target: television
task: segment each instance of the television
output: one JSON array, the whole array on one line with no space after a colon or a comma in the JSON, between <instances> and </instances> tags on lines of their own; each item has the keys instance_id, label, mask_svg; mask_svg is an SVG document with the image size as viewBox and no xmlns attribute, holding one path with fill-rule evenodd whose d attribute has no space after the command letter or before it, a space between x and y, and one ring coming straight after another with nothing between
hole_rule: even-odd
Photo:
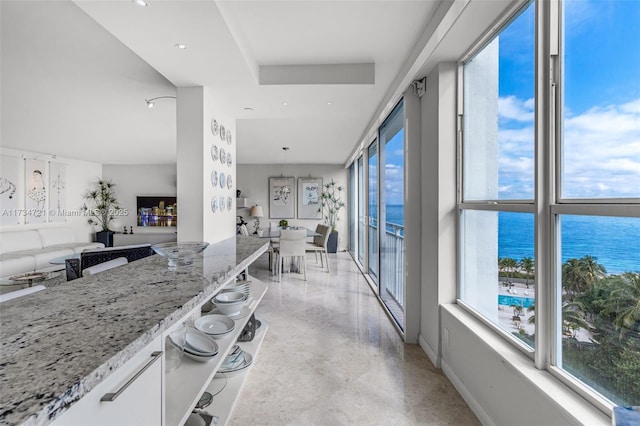
<instances>
[{"instance_id":1,"label":"television","mask_svg":"<svg viewBox=\"0 0 640 426\"><path fill-rule=\"evenodd\" d=\"M177 226L177 198L174 196L137 196L137 225L145 227L168 227Z\"/></svg>"}]
</instances>

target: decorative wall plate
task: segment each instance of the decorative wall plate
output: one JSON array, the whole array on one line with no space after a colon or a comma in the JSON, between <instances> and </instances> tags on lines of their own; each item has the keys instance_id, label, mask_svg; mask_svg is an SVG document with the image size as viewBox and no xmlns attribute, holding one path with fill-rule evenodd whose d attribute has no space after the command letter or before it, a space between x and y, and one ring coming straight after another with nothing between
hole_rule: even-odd
<instances>
[{"instance_id":1,"label":"decorative wall plate","mask_svg":"<svg viewBox=\"0 0 640 426\"><path fill-rule=\"evenodd\" d=\"M225 148L220 148L220 161L223 166L226 162L226 153L224 149Z\"/></svg>"},{"instance_id":2,"label":"decorative wall plate","mask_svg":"<svg viewBox=\"0 0 640 426\"><path fill-rule=\"evenodd\" d=\"M211 202L211 209L213 213L216 213L218 210L218 198L215 196L213 196Z\"/></svg>"},{"instance_id":3,"label":"decorative wall plate","mask_svg":"<svg viewBox=\"0 0 640 426\"><path fill-rule=\"evenodd\" d=\"M227 156L226 161L228 166L231 167L232 163L232 156L231 152L227 152Z\"/></svg>"},{"instance_id":4,"label":"decorative wall plate","mask_svg":"<svg viewBox=\"0 0 640 426\"><path fill-rule=\"evenodd\" d=\"M221 188L225 188L226 184L226 177L224 173L222 171L219 176L219 180L220 186Z\"/></svg>"},{"instance_id":5,"label":"decorative wall plate","mask_svg":"<svg viewBox=\"0 0 640 426\"><path fill-rule=\"evenodd\" d=\"M231 197L228 197L227 200L227 208L230 212L232 209L233 205L233 201Z\"/></svg>"},{"instance_id":6,"label":"decorative wall plate","mask_svg":"<svg viewBox=\"0 0 640 426\"><path fill-rule=\"evenodd\" d=\"M211 121L211 130L213 135L216 136L218 135L219 131L219 126L217 120L213 119Z\"/></svg>"},{"instance_id":7,"label":"decorative wall plate","mask_svg":"<svg viewBox=\"0 0 640 426\"><path fill-rule=\"evenodd\" d=\"M227 131L227 135L226 140L228 145L231 145L232 143L232 136L230 131Z\"/></svg>"},{"instance_id":8,"label":"decorative wall plate","mask_svg":"<svg viewBox=\"0 0 640 426\"><path fill-rule=\"evenodd\" d=\"M227 175L227 187L228 189L232 189L233 184L233 180L231 174Z\"/></svg>"},{"instance_id":9,"label":"decorative wall plate","mask_svg":"<svg viewBox=\"0 0 640 426\"><path fill-rule=\"evenodd\" d=\"M218 186L218 172L215 170L214 169L211 173L211 183L214 188Z\"/></svg>"},{"instance_id":10,"label":"decorative wall plate","mask_svg":"<svg viewBox=\"0 0 640 426\"><path fill-rule=\"evenodd\" d=\"M225 207L225 200L224 196L220 196L219 200L220 208L221 211L224 211Z\"/></svg>"},{"instance_id":11,"label":"decorative wall plate","mask_svg":"<svg viewBox=\"0 0 640 426\"><path fill-rule=\"evenodd\" d=\"M224 126L222 125L220 125L219 135L221 140L224 141L226 140L226 131Z\"/></svg>"},{"instance_id":12,"label":"decorative wall plate","mask_svg":"<svg viewBox=\"0 0 640 426\"><path fill-rule=\"evenodd\" d=\"M213 161L217 161L219 158L219 153L217 145L212 145L211 150L211 157Z\"/></svg>"}]
</instances>

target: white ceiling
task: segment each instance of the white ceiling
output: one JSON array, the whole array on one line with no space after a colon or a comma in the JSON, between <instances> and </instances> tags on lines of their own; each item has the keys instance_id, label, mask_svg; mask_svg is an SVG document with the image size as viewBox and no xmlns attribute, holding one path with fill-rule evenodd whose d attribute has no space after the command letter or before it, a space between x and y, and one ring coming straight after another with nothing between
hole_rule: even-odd
<instances>
[{"instance_id":1,"label":"white ceiling","mask_svg":"<svg viewBox=\"0 0 640 426\"><path fill-rule=\"evenodd\" d=\"M177 86L210 86L229 115L235 117L238 163L343 163L388 98L391 84L408 69L407 57L427 42L424 32L442 2L435 0L288 0L237 0L215 1L150 0L147 7L136 6L131 0L21 1L1 0L2 146L47 153L108 164L175 163L176 141L175 100L161 99L152 110L145 107L144 98L175 95ZM362 64L374 63L375 84L260 84L260 66ZM184 43L188 49L176 49L176 43ZM284 158L282 146L292 147Z\"/></svg>"}]
</instances>

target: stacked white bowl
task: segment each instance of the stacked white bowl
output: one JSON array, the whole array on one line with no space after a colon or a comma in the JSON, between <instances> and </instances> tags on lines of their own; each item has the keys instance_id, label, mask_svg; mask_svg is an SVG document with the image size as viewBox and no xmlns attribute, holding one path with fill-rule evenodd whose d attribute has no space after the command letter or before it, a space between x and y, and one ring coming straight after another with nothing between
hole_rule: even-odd
<instances>
[{"instance_id":1,"label":"stacked white bowl","mask_svg":"<svg viewBox=\"0 0 640 426\"><path fill-rule=\"evenodd\" d=\"M245 293L241 292L233 291L228 292L223 292L214 297L212 301L220 313L231 316L236 315L240 312L246 301L247 297Z\"/></svg>"}]
</instances>

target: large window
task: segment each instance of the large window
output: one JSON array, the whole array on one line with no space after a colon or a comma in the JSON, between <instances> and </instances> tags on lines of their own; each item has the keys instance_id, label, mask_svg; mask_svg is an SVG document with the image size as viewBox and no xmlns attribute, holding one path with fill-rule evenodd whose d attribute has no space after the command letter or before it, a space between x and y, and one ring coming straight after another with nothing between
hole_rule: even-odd
<instances>
[{"instance_id":1,"label":"large window","mask_svg":"<svg viewBox=\"0 0 640 426\"><path fill-rule=\"evenodd\" d=\"M463 193L461 213L462 271L461 300L497 327L530 347L534 346L535 267L534 254L534 61L534 8L532 3L526 8L496 37L464 65L464 108Z\"/></svg>"},{"instance_id":2,"label":"large window","mask_svg":"<svg viewBox=\"0 0 640 426\"><path fill-rule=\"evenodd\" d=\"M640 42L640 2L609 0L564 0L559 3L542 1L524 6L462 64L463 128L460 215L460 303L533 358L536 365L551 372L606 412L613 405L640 405L640 293L640 78Z\"/></svg>"},{"instance_id":3,"label":"large window","mask_svg":"<svg viewBox=\"0 0 640 426\"><path fill-rule=\"evenodd\" d=\"M640 220L638 212L640 193L640 43L630 41L640 39L640 2L608 0L565 0L562 10L564 35L561 52L561 121L559 138L561 177L558 182L558 206L554 208L558 238L559 278L556 302L556 332L561 338L553 363L618 405L640 405L640 275Z\"/></svg>"}]
</instances>

